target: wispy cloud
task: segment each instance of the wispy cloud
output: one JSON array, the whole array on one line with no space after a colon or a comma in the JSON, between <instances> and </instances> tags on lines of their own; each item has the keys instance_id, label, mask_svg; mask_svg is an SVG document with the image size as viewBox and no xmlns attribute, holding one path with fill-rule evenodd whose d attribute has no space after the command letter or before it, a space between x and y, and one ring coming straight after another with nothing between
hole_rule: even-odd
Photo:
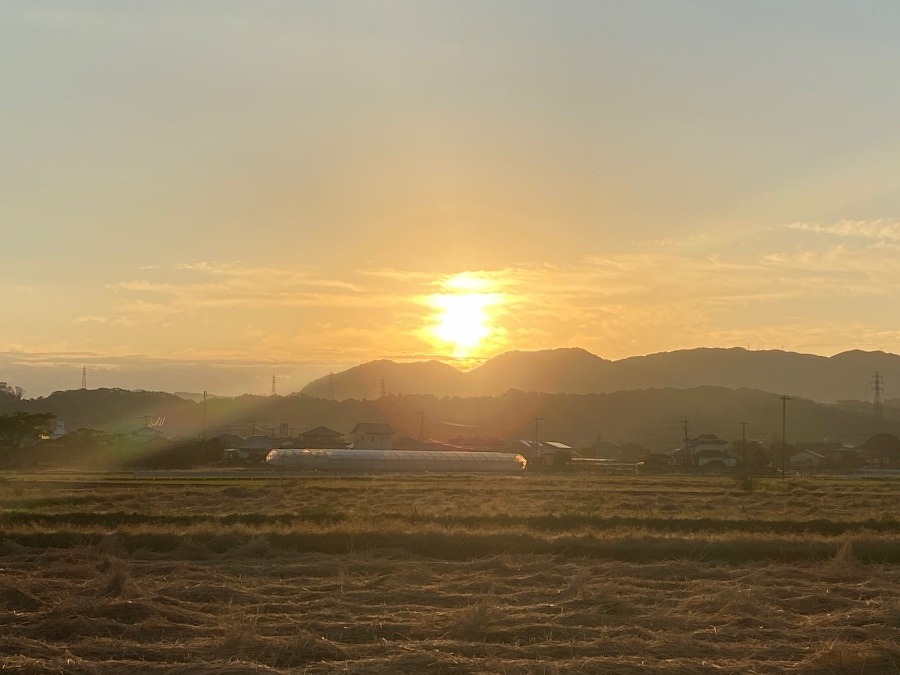
<instances>
[{"instance_id":1,"label":"wispy cloud","mask_svg":"<svg viewBox=\"0 0 900 675\"><path fill-rule=\"evenodd\" d=\"M865 239L892 242L900 242L900 220L890 219L876 219L872 220L845 220L834 223L827 224L811 222L796 222L786 225L788 229L819 234L835 235L841 237Z\"/></svg>"},{"instance_id":2,"label":"wispy cloud","mask_svg":"<svg viewBox=\"0 0 900 675\"><path fill-rule=\"evenodd\" d=\"M165 281L155 281L148 278L122 281L106 286L124 297L117 306L123 318L134 320L175 313L189 314L207 310L247 308L251 309L274 308L329 307L331 308L363 306L372 301L371 289L344 279L332 278L317 275L314 271L275 266L246 266L240 263L199 262L179 265L172 270L159 272L169 278ZM173 276L185 272L190 273L190 277L174 280Z\"/></svg>"}]
</instances>

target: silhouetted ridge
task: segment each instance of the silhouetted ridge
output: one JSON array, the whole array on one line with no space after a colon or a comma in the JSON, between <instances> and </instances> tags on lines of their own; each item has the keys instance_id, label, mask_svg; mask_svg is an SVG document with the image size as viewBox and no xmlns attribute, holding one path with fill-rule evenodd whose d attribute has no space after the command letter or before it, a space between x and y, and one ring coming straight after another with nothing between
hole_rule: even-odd
<instances>
[{"instance_id":1,"label":"silhouetted ridge","mask_svg":"<svg viewBox=\"0 0 900 675\"><path fill-rule=\"evenodd\" d=\"M887 385L900 387L900 356L879 351L852 350L828 357L775 350L752 351L736 348L700 348L658 353L609 361L578 347L537 351L513 351L502 354L465 373L440 362L402 363L375 361L311 382L301 393L328 399L333 386L335 399L353 398L362 399L379 397L382 378L388 393L426 393L438 396L498 395L511 389L550 393L598 393L666 387L687 388L709 385L731 388L746 388L798 396L824 402L846 399L865 400L870 397L869 384L876 369L883 376Z\"/></svg>"}]
</instances>

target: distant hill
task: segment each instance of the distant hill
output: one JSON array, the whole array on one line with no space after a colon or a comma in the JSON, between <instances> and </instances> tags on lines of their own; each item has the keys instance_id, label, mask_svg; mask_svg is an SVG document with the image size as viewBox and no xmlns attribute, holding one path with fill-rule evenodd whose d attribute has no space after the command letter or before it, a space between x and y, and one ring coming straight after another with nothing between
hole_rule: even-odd
<instances>
[{"instance_id":1,"label":"distant hill","mask_svg":"<svg viewBox=\"0 0 900 675\"><path fill-rule=\"evenodd\" d=\"M488 361L465 375L469 383L471 393L481 395L492 395L511 389L552 393L592 393L609 391L606 387L598 388L598 384L610 380L615 364L580 348L569 348L533 352L513 351L502 354Z\"/></svg>"},{"instance_id":2,"label":"distant hill","mask_svg":"<svg viewBox=\"0 0 900 675\"><path fill-rule=\"evenodd\" d=\"M741 348L699 348L632 357L616 361L607 360L581 349L560 349L528 352L514 351L499 355L469 372L462 372L440 362L398 363L390 361L374 361L312 382L300 391L307 396L330 397L332 382L335 399L367 399L380 397L382 378L387 392L409 394L431 394L437 396L494 396L511 389L549 393L601 393L652 388L714 386L755 389L831 403L839 399L871 400L871 382L876 369L884 378L890 394L892 385L900 390L900 356L883 352L850 351L828 357L774 350L752 351Z\"/></svg>"},{"instance_id":3,"label":"distant hill","mask_svg":"<svg viewBox=\"0 0 900 675\"><path fill-rule=\"evenodd\" d=\"M386 393L405 394L467 395L467 375L449 365L433 360L423 362L399 363L388 360L376 360L315 380L302 389L301 395L340 400L349 399L361 400L379 398L382 392L382 380Z\"/></svg>"},{"instance_id":4,"label":"distant hill","mask_svg":"<svg viewBox=\"0 0 900 675\"><path fill-rule=\"evenodd\" d=\"M0 396L0 414L16 411L31 412L50 412L65 423L69 433L84 428L99 429L104 431L125 433L143 428L151 420L165 418L166 428L172 430L193 429L201 419L197 404L169 393L100 388L96 389L78 389L54 392L51 396L15 401Z\"/></svg>"}]
</instances>

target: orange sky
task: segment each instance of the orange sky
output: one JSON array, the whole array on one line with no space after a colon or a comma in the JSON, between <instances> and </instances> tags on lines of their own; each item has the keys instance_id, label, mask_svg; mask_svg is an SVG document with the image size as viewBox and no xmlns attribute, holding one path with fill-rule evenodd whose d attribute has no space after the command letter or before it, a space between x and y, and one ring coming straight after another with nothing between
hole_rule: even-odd
<instances>
[{"instance_id":1,"label":"orange sky","mask_svg":"<svg viewBox=\"0 0 900 675\"><path fill-rule=\"evenodd\" d=\"M895 120L900 88L891 72L900 48L893 31L900 9L889 3L707 3L609 2L446 4L392 3L28 3L0 7L0 79L6 92L0 170L0 213L4 259L1 271L0 379L22 386L30 397L77 386L87 365L92 386L268 394L274 372L284 394L325 373L372 359L439 359L467 366L505 350L581 346L607 359L694 346L750 346L830 354L850 348L900 350L896 305L900 240L900 131Z\"/></svg>"}]
</instances>

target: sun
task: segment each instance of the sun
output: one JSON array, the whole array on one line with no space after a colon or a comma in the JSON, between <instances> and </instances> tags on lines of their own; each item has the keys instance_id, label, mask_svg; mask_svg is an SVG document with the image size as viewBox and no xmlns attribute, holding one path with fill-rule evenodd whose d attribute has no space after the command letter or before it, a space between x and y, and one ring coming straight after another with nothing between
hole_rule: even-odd
<instances>
[{"instance_id":1,"label":"sun","mask_svg":"<svg viewBox=\"0 0 900 675\"><path fill-rule=\"evenodd\" d=\"M441 285L446 292L428 296L428 304L434 309L433 322L428 332L431 340L444 348L449 347L452 351L452 356L456 358L467 358L478 354L488 342L499 337L502 331L496 324L497 309L503 302L503 294L496 292L492 292L491 283L467 272L446 278Z\"/></svg>"},{"instance_id":2,"label":"sun","mask_svg":"<svg viewBox=\"0 0 900 675\"><path fill-rule=\"evenodd\" d=\"M434 335L442 341L454 345L454 356L466 356L480 345L482 341L490 335L491 330L488 324L489 319L487 309L491 300L483 294L468 293L453 295L440 295L433 298L434 305L440 312L439 319L433 329Z\"/></svg>"}]
</instances>

